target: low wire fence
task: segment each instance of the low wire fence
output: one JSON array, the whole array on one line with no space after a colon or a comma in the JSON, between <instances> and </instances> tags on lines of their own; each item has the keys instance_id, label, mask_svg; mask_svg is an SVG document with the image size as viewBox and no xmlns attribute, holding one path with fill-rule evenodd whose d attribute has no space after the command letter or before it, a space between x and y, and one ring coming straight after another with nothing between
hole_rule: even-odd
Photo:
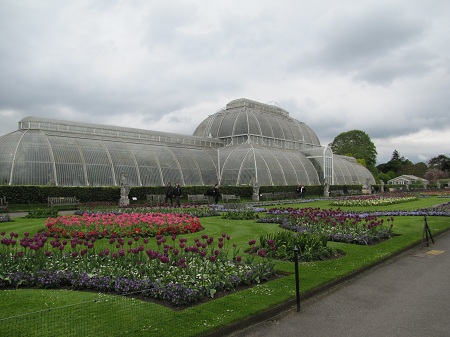
<instances>
[{"instance_id":1,"label":"low wire fence","mask_svg":"<svg viewBox=\"0 0 450 337\"><path fill-rule=\"evenodd\" d=\"M95 299L78 303L52 307L7 317L7 313L3 312L0 322L0 336L15 337L30 337L43 336L47 337L56 336L74 337L87 336L159 336L178 336L182 337L198 335L198 331L188 327L174 327L171 321L174 313L174 309L154 305L136 298L141 294L137 293L121 295L107 295L98 293Z\"/></svg>"}]
</instances>

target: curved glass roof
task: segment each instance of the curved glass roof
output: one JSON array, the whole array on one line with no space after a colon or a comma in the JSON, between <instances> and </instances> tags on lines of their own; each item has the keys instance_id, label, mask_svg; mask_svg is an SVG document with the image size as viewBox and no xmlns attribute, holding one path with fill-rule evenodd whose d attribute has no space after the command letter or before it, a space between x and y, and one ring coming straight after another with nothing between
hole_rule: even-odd
<instances>
[{"instance_id":1,"label":"curved glass roof","mask_svg":"<svg viewBox=\"0 0 450 337\"><path fill-rule=\"evenodd\" d=\"M272 147L286 147L286 143L293 145L288 148L305 148L305 146L320 146L320 142L316 134L305 124L297 120L290 117L288 112L276 106L261 103L245 99L238 99L227 104L226 108L206 118L195 130L194 135L200 137L210 137L222 139L238 137L244 135L258 137L266 141L260 144Z\"/></svg>"},{"instance_id":2,"label":"curved glass roof","mask_svg":"<svg viewBox=\"0 0 450 337\"><path fill-rule=\"evenodd\" d=\"M219 150L220 172L220 183L226 185L235 185L248 184L252 181L257 181L261 185L269 186L276 185L296 185L300 184L309 185L315 185L320 183L318 175L316 170L310 161L300 152L288 150L271 148L248 144L226 147Z\"/></svg>"},{"instance_id":3,"label":"curved glass roof","mask_svg":"<svg viewBox=\"0 0 450 337\"><path fill-rule=\"evenodd\" d=\"M370 172L353 158L333 155L331 149L321 146L316 134L305 124L289 117L289 113L280 107L244 99L238 99L227 104L226 108L206 118L197 128L193 136L129 128L34 117L27 117L19 121L19 130L0 137L0 183L14 185L39 185L54 184L60 186L118 186L121 172L125 173L131 186L158 186L177 181L182 185L212 185L218 182L223 185L247 185L256 180L261 185L312 185L323 184L324 179L330 179L333 184L365 184L368 178L371 183L376 182Z\"/></svg>"},{"instance_id":4,"label":"curved glass roof","mask_svg":"<svg viewBox=\"0 0 450 337\"><path fill-rule=\"evenodd\" d=\"M357 162L354 158L346 156L337 155L333 155L334 175L334 184L342 185L347 184L351 185L356 184L360 184L364 185L368 181L371 185L376 183L374 178L370 171L365 167Z\"/></svg>"},{"instance_id":5,"label":"curved glass roof","mask_svg":"<svg viewBox=\"0 0 450 337\"><path fill-rule=\"evenodd\" d=\"M120 173L124 171L131 186L157 186L164 185L169 181L178 181L184 185L211 185L217 182L217 150L208 147L166 146L128 140L114 141L107 137L88 138L73 134L61 134L57 135L40 130L20 130L4 136L0 140L0 160L1 164L0 178L2 182L17 185L27 184L38 185L54 184L65 186L114 186L119 184Z\"/></svg>"}]
</instances>

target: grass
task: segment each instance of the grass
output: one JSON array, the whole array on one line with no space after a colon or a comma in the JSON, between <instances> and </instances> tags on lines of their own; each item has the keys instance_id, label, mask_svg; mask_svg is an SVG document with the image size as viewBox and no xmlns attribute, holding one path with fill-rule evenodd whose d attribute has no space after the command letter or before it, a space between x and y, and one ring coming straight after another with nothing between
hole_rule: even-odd
<instances>
[{"instance_id":1,"label":"grass","mask_svg":"<svg viewBox=\"0 0 450 337\"><path fill-rule=\"evenodd\" d=\"M222 297L182 310L174 310L163 305L131 298L104 294L66 290L21 289L0 291L0 322L3 332L9 331L9 335L41 336L45 335L82 336L190 336L205 335L295 299L294 263L278 261L276 265L278 271L289 275L254 287L234 292ZM331 246L345 252L345 256L339 259L300 264L300 281L302 297L328 283L374 264L420 242L422 238L423 228L423 217L396 217L394 224L394 233L399 235L377 245L363 246L331 242ZM223 233L230 235L232 243L236 243L242 252L248 247L248 241L254 239L258 240L260 235L280 231L278 225L257 223L253 221L236 221L224 220L219 217L201 218L206 233L211 236L218 237ZM0 223L1 231L28 232L33 233L43 227L44 219L15 218L13 223ZM377 210L414 210L432 206L447 201L436 197L430 197L403 204L377 207ZM447 217L428 217L428 224L433 235L450 228L450 224ZM296 205L283 205L287 207L313 207L330 208L328 201L316 201L311 203ZM198 233L185 236L189 238L199 237ZM36 314L21 316L20 315L37 311ZM365 211L371 208L360 208ZM6 319L13 316L19 317Z\"/></svg>"}]
</instances>

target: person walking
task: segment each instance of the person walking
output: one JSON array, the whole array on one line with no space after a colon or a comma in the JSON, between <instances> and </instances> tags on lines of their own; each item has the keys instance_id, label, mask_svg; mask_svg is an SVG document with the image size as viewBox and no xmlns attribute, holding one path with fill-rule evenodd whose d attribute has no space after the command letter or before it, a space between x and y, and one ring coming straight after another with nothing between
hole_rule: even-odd
<instances>
[{"instance_id":1,"label":"person walking","mask_svg":"<svg viewBox=\"0 0 450 337\"><path fill-rule=\"evenodd\" d=\"M212 196L213 194L215 204L218 204L220 195L220 193L219 188L217 183L213 188L212 191Z\"/></svg>"},{"instance_id":2,"label":"person walking","mask_svg":"<svg viewBox=\"0 0 450 337\"><path fill-rule=\"evenodd\" d=\"M347 185L344 185L343 187L343 191L344 195L348 195L348 189Z\"/></svg>"},{"instance_id":3,"label":"person walking","mask_svg":"<svg viewBox=\"0 0 450 337\"><path fill-rule=\"evenodd\" d=\"M180 199L182 195L182 191L181 187L180 187L178 182L176 182L175 187L173 189L173 194L175 197L176 206L181 207L180 203Z\"/></svg>"},{"instance_id":4,"label":"person walking","mask_svg":"<svg viewBox=\"0 0 450 337\"><path fill-rule=\"evenodd\" d=\"M306 193L305 186L303 185L298 185L295 192L297 193L299 198L302 199L304 198Z\"/></svg>"},{"instance_id":5,"label":"person walking","mask_svg":"<svg viewBox=\"0 0 450 337\"><path fill-rule=\"evenodd\" d=\"M168 203L169 198L171 206L173 206L173 195L174 197L173 189L173 185L172 187L170 180L167 184L165 194L165 203Z\"/></svg>"},{"instance_id":6,"label":"person walking","mask_svg":"<svg viewBox=\"0 0 450 337\"><path fill-rule=\"evenodd\" d=\"M295 193L299 196L297 197L301 198L301 185L298 185L295 190Z\"/></svg>"}]
</instances>

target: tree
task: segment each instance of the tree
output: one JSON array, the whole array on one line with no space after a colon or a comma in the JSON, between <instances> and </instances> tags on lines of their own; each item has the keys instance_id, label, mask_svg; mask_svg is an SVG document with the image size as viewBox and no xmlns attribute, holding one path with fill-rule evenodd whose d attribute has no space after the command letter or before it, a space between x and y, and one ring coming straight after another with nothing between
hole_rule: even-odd
<instances>
[{"instance_id":1,"label":"tree","mask_svg":"<svg viewBox=\"0 0 450 337\"><path fill-rule=\"evenodd\" d=\"M383 163L376 166L376 167L379 171L380 172L384 174L385 174L390 171L394 172L391 169L390 165L387 164L389 163Z\"/></svg>"},{"instance_id":2,"label":"tree","mask_svg":"<svg viewBox=\"0 0 450 337\"><path fill-rule=\"evenodd\" d=\"M367 167L367 163L366 163L365 159L357 159L357 163L361 164L362 166Z\"/></svg>"},{"instance_id":3,"label":"tree","mask_svg":"<svg viewBox=\"0 0 450 337\"><path fill-rule=\"evenodd\" d=\"M395 173L391 171L390 171L386 173L379 173L377 177L377 180L381 182L382 181L386 183L388 181L396 177Z\"/></svg>"},{"instance_id":4,"label":"tree","mask_svg":"<svg viewBox=\"0 0 450 337\"><path fill-rule=\"evenodd\" d=\"M342 133L337 136L330 145L333 153L340 155L345 155L354 157L357 159L361 159L365 160L368 168L373 170L375 166L376 162L377 153L376 148L374 144L371 140L369 136L364 132L359 130L354 130Z\"/></svg>"},{"instance_id":5,"label":"tree","mask_svg":"<svg viewBox=\"0 0 450 337\"><path fill-rule=\"evenodd\" d=\"M377 169L383 173L386 173L390 171L394 172L397 176L403 174L408 174L403 172L407 169L405 168L414 165L411 161L401 156L397 150L394 150L394 151L391 158L387 163L378 165ZM424 172L419 176L423 176ZM411 174L413 173L408 173Z\"/></svg>"},{"instance_id":6,"label":"tree","mask_svg":"<svg viewBox=\"0 0 450 337\"><path fill-rule=\"evenodd\" d=\"M424 178L426 172L428 168L426 164L422 162L420 162L415 164L409 163L407 163L401 166L399 170L397 172L398 175L413 175L419 177Z\"/></svg>"},{"instance_id":7,"label":"tree","mask_svg":"<svg viewBox=\"0 0 450 337\"><path fill-rule=\"evenodd\" d=\"M426 179L433 183L439 181L437 180L449 178L449 174L445 171L440 170L432 168L433 169L428 169L426 173L425 174L425 179Z\"/></svg>"},{"instance_id":8,"label":"tree","mask_svg":"<svg viewBox=\"0 0 450 337\"><path fill-rule=\"evenodd\" d=\"M391 160L396 160L400 161L400 160L405 158L401 157L400 156L400 155L398 151L396 150L394 150L392 156L391 155Z\"/></svg>"},{"instance_id":9,"label":"tree","mask_svg":"<svg viewBox=\"0 0 450 337\"><path fill-rule=\"evenodd\" d=\"M428 162L428 167L431 169L436 169L442 171L450 172L450 158L445 155L440 154L436 157L431 158Z\"/></svg>"}]
</instances>

